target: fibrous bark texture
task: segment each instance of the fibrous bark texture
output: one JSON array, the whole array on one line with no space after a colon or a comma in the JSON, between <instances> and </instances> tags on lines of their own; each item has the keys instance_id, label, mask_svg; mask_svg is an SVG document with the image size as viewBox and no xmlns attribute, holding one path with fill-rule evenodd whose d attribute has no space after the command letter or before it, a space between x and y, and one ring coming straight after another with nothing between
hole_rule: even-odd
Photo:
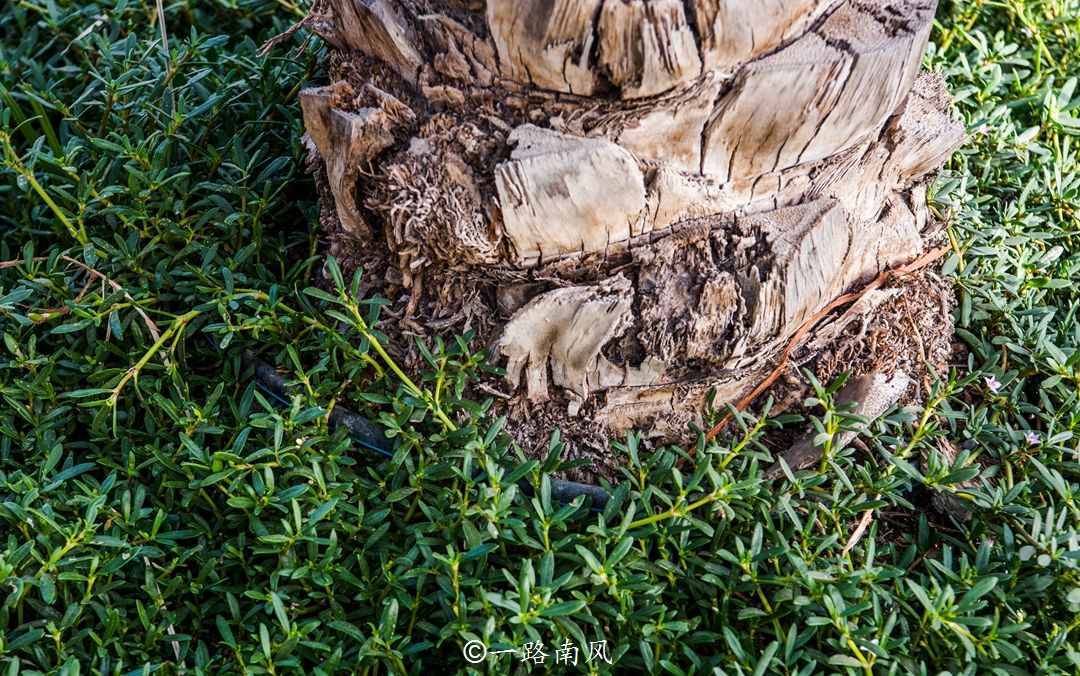
<instances>
[{"instance_id":1,"label":"fibrous bark texture","mask_svg":"<svg viewBox=\"0 0 1080 676\"><path fill-rule=\"evenodd\" d=\"M923 252L930 220L925 183L963 139L939 76L918 73L937 0L460 0L323 0L307 22L332 45L331 84L300 93L311 144L324 163L324 216L336 249L379 275L377 286L396 303L399 324L416 334L476 329L506 370L503 401L525 430L530 420L617 433L634 426L677 437L711 404L720 405L745 395L769 372L796 330L835 298ZM841 328L826 321L801 347L804 355L824 349Z\"/></svg>"}]
</instances>

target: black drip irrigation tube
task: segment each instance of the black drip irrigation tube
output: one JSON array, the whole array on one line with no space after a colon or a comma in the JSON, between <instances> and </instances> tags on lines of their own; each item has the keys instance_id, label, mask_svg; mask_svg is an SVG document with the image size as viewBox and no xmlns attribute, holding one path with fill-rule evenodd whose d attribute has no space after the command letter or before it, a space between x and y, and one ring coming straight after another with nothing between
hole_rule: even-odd
<instances>
[{"instance_id":1,"label":"black drip irrigation tube","mask_svg":"<svg viewBox=\"0 0 1080 676\"><path fill-rule=\"evenodd\" d=\"M388 458L393 457L392 442L374 422L361 415L339 406L335 406L328 417L328 425L332 430L343 426L353 443L370 452ZM256 358L252 353L244 351L244 361L254 368L257 388L279 409L287 409L291 403L287 395L287 383L273 366ZM593 512L602 512L610 498L609 493L599 486L551 478L551 498L560 503L565 504L580 496L586 496ZM535 494L532 484L526 479L520 479L517 484L524 494L531 497Z\"/></svg>"}]
</instances>

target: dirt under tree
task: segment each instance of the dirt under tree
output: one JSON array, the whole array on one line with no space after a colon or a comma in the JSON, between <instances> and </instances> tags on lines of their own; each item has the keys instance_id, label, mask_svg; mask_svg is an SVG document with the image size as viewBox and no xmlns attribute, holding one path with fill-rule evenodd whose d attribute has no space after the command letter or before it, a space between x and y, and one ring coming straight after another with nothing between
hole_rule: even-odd
<instances>
[{"instance_id":1,"label":"dirt under tree","mask_svg":"<svg viewBox=\"0 0 1080 676\"><path fill-rule=\"evenodd\" d=\"M427 335L474 330L506 372L505 381L486 385L514 420L511 429L528 447L561 426L572 440L595 445L635 427L669 439L685 436L708 406L740 401L774 370L799 335L792 367L817 360L830 375L850 365L867 384L890 383L889 392L919 387L923 365L942 362L940 342L948 332L948 294L925 280L878 289L800 332L836 298L926 253L938 227L926 204L926 183L964 138L939 75L918 72L937 3L933 0L487 0L322 0L304 23L330 43L330 85L304 90L300 98L323 197L323 220L332 253L351 266L363 265L371 288L391 300L394 331ZM866 330L900 303L945 306L938 331L924 338L892 330L894 359L874 355ZM931 357L912 354L923 343L934 344Z\"/></svg>"}]
</instances>

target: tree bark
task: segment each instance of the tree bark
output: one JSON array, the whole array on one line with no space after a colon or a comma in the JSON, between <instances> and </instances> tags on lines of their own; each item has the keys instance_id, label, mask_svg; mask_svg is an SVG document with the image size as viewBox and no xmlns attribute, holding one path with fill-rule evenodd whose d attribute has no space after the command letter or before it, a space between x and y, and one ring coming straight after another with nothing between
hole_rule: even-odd
<instances>
[{"instance_id":1,"label":"tree bark","mask_svg":"<svg viewBox=\"0 0 1080 676\"><path fill-rule=\"evenodd\" d=\"M679 437L707 406L738 400L763 379L797 329L835 298L923 252L931 216L926 203L926 182L963 139L939 76L918 73L937 0L486 0L323 0L307 22L331 44L331 84L300 93L308 136L324 165L326 226L335 233L333 249L378 275L376 285L396 303L401 324L422 333L476 329L506 369L507 406L523 428L539 422L615 434L636 426ZM825 330L809 336L803 351L821 350Z\"/></svg>"}]
</instances>

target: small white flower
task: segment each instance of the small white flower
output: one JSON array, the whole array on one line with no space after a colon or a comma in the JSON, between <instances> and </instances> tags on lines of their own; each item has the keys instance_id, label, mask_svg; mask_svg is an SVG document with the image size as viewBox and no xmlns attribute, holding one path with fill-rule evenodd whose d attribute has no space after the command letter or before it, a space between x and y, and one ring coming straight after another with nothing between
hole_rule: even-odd
<instances>
[{"instance_id":1,"label":"small white flower","mask_svg":"<svg viewBox=\"0 0 1080 676\"><path fill-rule=\"evenodd\" d=\"M990 375L985 378L985 383L987 387L991 392L996 394L1001 388L1001 384L994 375Z\"/></svg>"},{"instance_id":2,"label":"small white flower","mask_svg":"<svg viewBox=\"0 0 1080 676\"><path fill-rule=\"evenodd\" d=\"M1041 441L1040 435L1034 431L1030 430L1025 433L1025 439L1029 445L1038 445Z\"/></svg>"}]
</instances>

